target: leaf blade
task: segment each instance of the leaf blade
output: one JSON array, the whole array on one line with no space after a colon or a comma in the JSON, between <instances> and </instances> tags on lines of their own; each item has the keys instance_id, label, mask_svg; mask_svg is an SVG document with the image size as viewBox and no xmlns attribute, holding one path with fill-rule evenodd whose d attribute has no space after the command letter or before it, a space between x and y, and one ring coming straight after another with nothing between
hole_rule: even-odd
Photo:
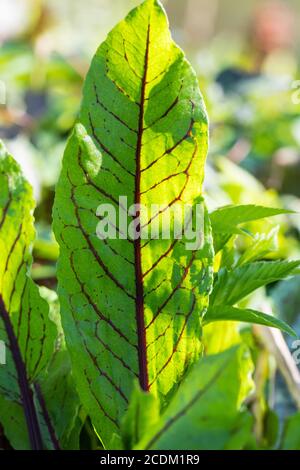
<instances>
[{"instance_id":1,"label":"leaf blade","mask_svg":"<svg viewBox=\"0 0 300 470\"><path fill-rule=\"evenodd\" d=\"M211 213L210 214L210 218L212 226L215 251L217 253L225 246L232 236L240 234L249 235L246 231L239 228L240 225L257 220L291 213L291 211L283 209L273 208L262 206L248 204L246 205L229 205L219 208Z\"/></svg>"},{"instance_id":2,"label":"leaf blade","mask_svg":"<svg viewBox=\"0 0 300 470\"><path fill-rule=\"evenodd\" d=\"M209 308L205 316L204 321L204 325L220 321L235 321L258 324L270 327L277 328L294 337L297 337L297 335L293 329L283 321L272 316L268 314L251 309L241 309L226 305L217 305L217 306Z\"/></svg>"},{"instance_id":3,"label":"leaf blade","mask_svg":"<svg viewBox=\"0 0 300 470\"><path fill-rule=\"evenodd\" d=\"M220 208L211 213L210 216L213 229L216 233L235 233L236 227L242 224L265 218L286 214L293 212L285 209L271 208L263 206L253 205L228 205Z\"/></svg>"},{"instance_id":4,"label":"leaf blade","mask_svg":"<svg viewBox=\"0 0 300 470\"><path fill-rule=\"evenodd\" d=\"M268 262L260 261L257 262L246 264L232 270L223 270L219 273L210 298L210 306L221 305L233 305L257 289L270 283L278 281L294 274L300 263L299 261L274 261Z\"/></svg>"},{"instance_id":5,"label":"leaf blade","mask_svg":"<svg viewBox=\"0 0 300 470\"><path fill-rule=\"evenodd\" d=\"M162 415L160 421L149 429L145 429L145 434L134 449L153 450L170 450L174 449L191 450L196 449L200 450L227 449L242 449L250 435L251 422L246 425L240 436L235 434L238 423L246 417L241 410L241 406L253 387L250 375L253 369L249 354L244 347L235 347L220 354L202 358L196 363L180 386L176 394L170 404ZM222 406L225 399L227 406Z\"/></svg>"},{"instance_id":6,"label":"leaf blade","mask_svg":"<svg viewBox=\"0 0 300 470\"><path fill-rule=\"evenodd\" d=\"M0 369L0 378L1 390L5 398L12 399L23 406L30 441L33 449L42 449L42 436L30 386L30 381L46 367L48 358L54 347L54 327L48 319L48 305L39 295L37 288L28 276L28 271L32 262L30 250L34 235L32 215L33 202L31 193L31 189L22 176L18 166L0 142L0 172L1 186L0 197L1 201L0 212L0 244L2 256L0 262L0 332L1 338L7 346L7 366ZM43 330L47 337L47 341L43 341ZM31 340L33 333L35 338ZM39 326L43 327L38 331Z\"/></svg>"},{"instance_id":7,"label":"leaf blade","mask_svg":"<svg viewBox=\"0 0 300 470\"><path fill-rule=\"evenodd\" d=\"M0 142L0 315L0 339L6 345L6 365L0 367L0 398L3 409L1 413L0 420L10 441L15 448L40 450L58 446L49 433L49 429L43 420L35 389L43 390L40 383L48 368L51 360L56 351L57 329L50 316L49 305L29 276L32 260L31 249L34 238L34 227L32 214L34 206L31 188L23 176L19 167ZM51 414L48 409L48 399L43 405L43 410L49 421ZM51 395L55 401L58 397L53 389Z\"/></svg>"},{"instance_id":8,"label":"leaf blade","mask_svg":"<svg viewBox=\"0 0 300 470\"><path fill-rule=\"evenodd\" d=\"M147 207L156 202L163 206L162 213L177 202L194 204L198 203L204 207L200 194L207 146L207 117L195 74L179 49L171 39L165 14L159 2L147 0L114 29L96 54L86 80L79 122L67 146L54 211L54 228L61 250L59 269L60 294L67 342L78 367L77 382L81 381L84 370L86 374L81 390L81 397L106 441L110 441L111 433L118 432L120 420L127 407L134 381L138 377L143 390L155 389L156 393L165 395L182 375L189 362L194 360L200 352L200 329L199 318L205 310L212 281L212 261L213 256L209 221L204 208L204 244L201 249L188 252L172 233L171 240L129 241L124 239L99 241L94 233L97 223L96 210L100 203L109 203L118 208L119 196L127 196L129 205L140 202ZM192 342L186 342L188 328L196 332ZM152 222L151 218L145 220L139 219L144 230ZM78 357L78 350L85 350L86 358ZM98 278L93 281L90 275L90 267ZM78 325L79 311L85 320ZM107 296L108 289L114 302ZM156 212L153 219L159 220ZM71 282L68 288L67 277Z\"/></svg>"}]
</instances>

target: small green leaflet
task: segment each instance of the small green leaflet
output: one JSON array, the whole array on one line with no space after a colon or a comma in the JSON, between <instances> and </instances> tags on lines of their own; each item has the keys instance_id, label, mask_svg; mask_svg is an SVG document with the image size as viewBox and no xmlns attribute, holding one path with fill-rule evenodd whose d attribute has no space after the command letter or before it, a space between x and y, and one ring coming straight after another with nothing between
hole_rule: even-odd
<instances>
[{"instance_id":1,"label":"small green leaflet","mask_svg":"<svg viewBox=\"0 0 300 470\"><path fill-rule=\"evenodd\" d=\"M48 411L44 394L44 376L51 374L47 369L54 352L57 333L56 325L50 320L48 303L42 298L37 287L28 275L32 263L31 248L34 237L34 230L32 212L34 207L31 188L23 177L17 164L0 143L0 312L0 340L4 342L6 349L6 364L0 366L0 401L1 405L0 420L7 436L15 448L28 449L59 448L57 429L53 427L52 414ZM52 400L59 398L54 393ZM61 420L65 417L62 411Z\"/></svg>"},{"instance_id":2,"label":"small green leaflet","mask_svg":"<svg viewBox=\"0 0 300 470\"><path fill-rule=\"evenodd\" d=\"M118 209L119 196L128 197L128 205L141 203L148 208L154 203L163 206L152 218L140 223L145 226L175 204L203 204L201 196L208 137L207 117L195 74L182 52L171 40L166 15L159 1L147 0L129 14L125 20L115 27L97 51L86 79L79 119L65 151L62 173L57 189L54 211L54 231L61 250L58 273L62 320L68 347L71 354L81 399L106 446L114 433L118 433L122 417L127 408L134 382L138 377L142 390L150 390L163 400L182 377L190 363L197 359L201 350L201 319L207 308L212 282L213 251L208 217L204 208L203 246L200 250L186 251L184 242L173 235L167 240L99 240L96 234L98 220L96 214L99 204L111 204Z\"/></svg>"}]
</instances>

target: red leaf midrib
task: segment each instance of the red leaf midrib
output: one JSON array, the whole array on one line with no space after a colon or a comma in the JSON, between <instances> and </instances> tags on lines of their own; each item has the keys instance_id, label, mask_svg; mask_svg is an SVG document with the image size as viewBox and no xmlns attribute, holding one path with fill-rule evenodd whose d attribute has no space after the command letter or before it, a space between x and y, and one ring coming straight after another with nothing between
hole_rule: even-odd
<instances>
[{"instance_id":1,"label":"red leaf midrib","mask_svg":"<svg viewBox=\"0 0 300 470\"><path fill-rule=\"evenodd\" d=\"M32 450L42 450L43 448L41 432L33 399L33 395L28 380L25 365L19 348L18 341L15 335L12 324L1 295L0 296L0 316L2 319L7 335L12 356L15 364L22 402L27 425L29 438Z\"/></svg>"},{"instance_id":2,"label":"red leaf midrib","mask_svg":"<svg viewBox=\"0 0 300 470\"><path fill-rule=\"evenodd\" d=\"M135 266L136 296L136 315L138 342L139 376L140 386L145 391L149 391L149 382L147 356L146 338L146 334L144 312L144 292L142 266L141 245L141 238L137 237L134 242ZM138 135L136 151L136 163L135 186L135 205L139 205L141 202L141 159L142 141L144 126L144 110L148 68L149 58L150 36L150 24L149 22L147 33L143 79L142 77L140 108L138 127ZM136 221L140 224L139 213Z\"/></svg>"}]
</instances>

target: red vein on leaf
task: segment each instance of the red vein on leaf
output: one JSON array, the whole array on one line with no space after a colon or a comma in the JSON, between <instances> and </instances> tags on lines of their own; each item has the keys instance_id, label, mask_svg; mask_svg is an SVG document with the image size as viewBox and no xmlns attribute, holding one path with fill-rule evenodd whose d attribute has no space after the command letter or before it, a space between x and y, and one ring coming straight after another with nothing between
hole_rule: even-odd
<instances>
[{"instance_id":1,"label":"red vein on leaf","mask_svg":"<svg viewBox=\"0 0 300 470\"><path fill-rule=\"evenodd\" d=\"M12 324L1 295L0 296L0 316L4 324L9 342L12 355L15 364L21 396L28 432L30 442L32 450L43 450L42 438L32 394L28 380L25 366L16 336L14 332Z\"/></svg>"},{"instance_id":2,"label":"red vein on leaf","mask_svg":"<svg viewBox=\"0 0 300 470\"><path fill-rule=\"evenodd\" d=\"M158 309L152 319L146 327L147 330L151 325L152 325L163 310L176 293L181 287L188 274L196 256L196 252L193 252L193 253L190 260L188 264L185 268L182 276L179 282L172 290L168 297Z\"/></svg>"},{"instance_id":3,"label":"red vein on leaf","mask_svg":"<svg viewBox=\"0 0 300 470\"><path fill-rule=\"evenodd\" d=\"M139 236L134 242L135 266L136 292L136 316L138 335L139 376L141 388L147 392L149 389L149 383L147 358L146 335L144 312L144 292L142 266L141 251L141 240ZM141 159L142 143L144 120L144 110L146 90L147 76L149 58L150 36L150 22L148 26L145 56L144 74L142 79L140 108L138 130L138 136L136 152L136 164L135 187L135 205L139 205L141 202ZM139 216L137 223L140 224Z\"/></svg>"},{"instance_id":4,"label":"red vein on leaf","mask_svg":"<svg viewBox=\"0 0 300 470\"><path fill-rule=\"evenodd\" d=\"M171 354L167 360L157 373L150 386L156 381L158 377L165 369L169 364L173 358L178 349L178 347L182 338L184 332L188 323L188 322L194 311L196 303L196 298L194 294L193 293L194 298L193 299L192 305L190 310L187 314L184 321L183 325L177 340L173 347Z\"/></svg>"},{"instance_id":5,"label":"red vein on leaf","mask_svg":"<svg viewBox=\"0 0 300 470\"><path fill-rule=\"evenodd\" d=\"M61 448L54 429L45 401L44 397L42 393L40 385L36 383L35 382L34 387L38 401L40 405L43 417L49 433L53 446L55 450L61 450Z\"/></svg>"}]
</instances>

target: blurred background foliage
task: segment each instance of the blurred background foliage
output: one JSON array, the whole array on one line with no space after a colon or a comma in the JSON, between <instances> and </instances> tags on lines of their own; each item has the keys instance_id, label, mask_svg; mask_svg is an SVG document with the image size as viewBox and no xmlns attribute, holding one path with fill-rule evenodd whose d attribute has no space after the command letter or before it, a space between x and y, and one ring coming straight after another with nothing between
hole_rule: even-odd
<instances>
[{"instance_id":1,"label":"blurred background foliage","mask_svg":"<svg viewBox=\"0 0 300 470\"><path fill-rule=\"evenodd\" d=\"M197 72L210 117L211 140L206 174L205 189L210 210L226 204L260 204L300 211L300 0L273 1L253 0L238 2L231 0L164 0L174 38L185 51ZM108 32L140 0L0 0L0 136L23 167L23 171L33 186L38 203L36 218L38 238L34 248L35 263L32 276L42 285L55 288L55 266L58 250L51 231L51 209L64 146L79 109L82 84L93 54ZM256 393L249 404L254 416L254 429L257 440L262 447L300 448L300 383L287 377L272 345L276 344L282 355L287 354L277 337L271 341L261 329L241 328L233 323L205 327L204 337L207 354L217 352L244 340L250 347L256 367ZM300 221L298 213L268 221L258 221L245 227L252 236L239 236L235 241L235 253L267 259L300 257ZM269 312L273 307L279 316L291 323L300 335L300 281L296 278L259 292L246 301L248 306ZM91 426L87 422L83 446L93 446ZM227 262L233 255L229 246L217 263Z\"/></svg>"}]
</instances>

